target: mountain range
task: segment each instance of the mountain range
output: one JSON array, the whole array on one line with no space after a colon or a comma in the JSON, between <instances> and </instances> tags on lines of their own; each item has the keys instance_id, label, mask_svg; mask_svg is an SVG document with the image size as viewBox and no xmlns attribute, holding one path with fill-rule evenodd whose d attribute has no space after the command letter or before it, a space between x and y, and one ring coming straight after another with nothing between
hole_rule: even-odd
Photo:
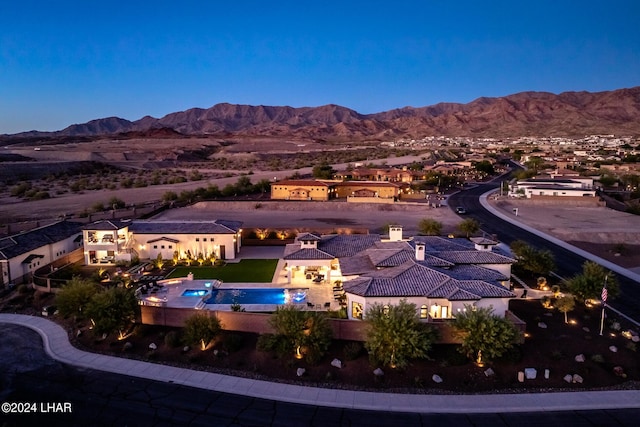
<instances>
[{"instance_id":1,"label":"mountain range","mask_svg":"<svg viewBox=\"0 0 640 427\"><path fill-rule=\"evenodd\" d=\"M373 114L361 114L353 110L333 104L316 107L256 106L221 103L207 109L195 108L169 114L161 118L146 116L135 122L116 117L97 119L81 124L75 124L56 132L31 131L6 136L2 139L52 137L57 138L106 136L126 133L151 137L166 137L208 135L224 138L262 136L270 136L323 141L391 140L395 138L417 138L425 136L470 136L483 137L530 136L581 136L591 134L640 135L640 86L604 92L566 92L559 94L543 92L523 92L503 97L479 98L467 104L443 103L425 107L406 107Z\"/></svg>"}]
</instances>

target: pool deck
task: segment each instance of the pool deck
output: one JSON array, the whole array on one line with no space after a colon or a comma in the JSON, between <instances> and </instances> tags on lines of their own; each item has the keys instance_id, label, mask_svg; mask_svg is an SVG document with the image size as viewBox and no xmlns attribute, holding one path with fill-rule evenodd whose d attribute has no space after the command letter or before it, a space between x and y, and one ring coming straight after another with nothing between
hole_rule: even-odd
<instances>
[{"instance_id":1,"label":"pool deck","mask_svg":"<svg viewBox=\"0 0 640 427\"><path fill-rule=\"evenodd\" d=\"M231 311L230 304L205 304L204 301L210 297L210 293L204 297L192 296L183 296L184 290L198 290L203 289L209 291L213 287L221 289L248 288L273 288L296 289L308 289L306 301L294 304L303 310L324 311L328 309L335 310L340 308L339 303L334 300L332 285L328 283L315 283L311 281L307 283L289 283L284 268L285 263L284 259L279 259L272 282L246 282L242 283L232 282L221 282L214 279L201 279L189 280L185 277L160 280L156 281L161 288L152 294L144 295L144 301L150 305L161 305L174 308L197 308L220 311ZM272 312L277 310L278 304L248 304L241 307L250 312ZM208 288L205 283L213 283ZM329 308L324 306L329 302Z\"/></svg>"}]
</instances>

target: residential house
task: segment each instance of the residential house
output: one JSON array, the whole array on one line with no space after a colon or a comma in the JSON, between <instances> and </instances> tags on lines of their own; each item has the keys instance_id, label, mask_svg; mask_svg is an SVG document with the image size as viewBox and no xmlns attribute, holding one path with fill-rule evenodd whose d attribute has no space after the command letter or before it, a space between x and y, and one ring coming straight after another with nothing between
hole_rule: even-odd
<instances>
[{"instance_id":1,"label":"residential house","mask_svg":"<svg viewBox=\"0 0 640 427\"><path fill-rule=\"evenodd\" d=\"M508 308L508 301L515 296L510 290L511 265L516 260L496 249L497 242L482 238L473 240L427 236L414 237L408 240L401 239L401 227L394 226L389 240L383 241L379 235L334 235L320 236L308 233L299 236L296 242L286 247L284 257L290 283L330 283L342 282L349 319L363 319L367 309L374 304L397 305L402 298L416 305L420 318L428 320L451 318L468 306L479 307L492 307L496 314L503 316Z\"/></svg>"},{"instance_id":2,"label":"residential house","mask_svg":"<svg viewBox=\"0 0 640 427\"><path fill-rule=\"evenodd\" d=\"M125 221L105 220L85 226L83 232L86 265L105 264L113 264L120 260L130 261L132 257L137 256L142 259L155 259L160 255L164 259L171 260L177 252L179 258L187 258L196 259L201 255L206 258L235 259L241 246L241 222L220 220L208 221L166 221L144 220Z\"/></svg>"},{"instance_id":3,"label":"residential house","mask_svg":"<svg viewBox=\"0 0 640 427\"><path fill-rule=\"evenodd\" d=\"M28 231L16 234L0 239L0 284L5 286L11 283L18 284L30 281L34 271L68 255L81 246L81 224L68 221L61 221Z\"/></svg>"}]
</instances>

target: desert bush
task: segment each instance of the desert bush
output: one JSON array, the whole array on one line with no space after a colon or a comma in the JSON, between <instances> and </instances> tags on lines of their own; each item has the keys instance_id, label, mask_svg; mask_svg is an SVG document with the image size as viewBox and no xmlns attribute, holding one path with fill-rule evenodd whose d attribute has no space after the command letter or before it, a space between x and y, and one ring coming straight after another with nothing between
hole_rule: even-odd
<instances>
[{"instance_id":1,"label":"desert bush","mask_svg":"<svg viewBox=\"0 0 640 427\"><path fill-rule=\"evenodd\" d=\"M637 352L637 344L634 342L630 341L626 343L625 347L631 351L636 352Z\"/></svg>"},{"instance_id":2,"label":"desert bush","mask_svg":"<svg viewBox=\"0 0 640 427\"><path fill-rule=\"evenodd\" d=\"M169 331L164 337L164 342L167 347L174 348L180 346L181 342L181 341L176 331Z\"/></svg>"},{"instance_id":3,"label":"desert bush","mask_svg":"<svg viewBox=\"0 0 640 427\"><path fill-rule=\"evenodd\" d=\"M363 347L362 343L353 341L355 342L349 342L345 344L343 348L343 352L345 360L351 361L357 359L360 355L362 353Z\"/></svg>"},{"instance_id":4,"label":"desert bush","mask_svg":"<svg viewBox=\"0 0 640 427\"><path fill-rule=\"evenodd\" d=\"M604 357L600 354L595 354L590 357L591 361L601 364L606 362L605 361Z\"/></svg>"}]
</instances>

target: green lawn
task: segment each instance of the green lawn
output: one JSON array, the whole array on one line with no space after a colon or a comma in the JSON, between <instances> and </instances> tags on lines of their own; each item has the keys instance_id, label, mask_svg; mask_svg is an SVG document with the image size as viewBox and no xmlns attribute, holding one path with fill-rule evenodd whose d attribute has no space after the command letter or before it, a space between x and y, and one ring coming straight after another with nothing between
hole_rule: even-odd
<instances>
[{"instance_id":1,"label":"green lawn","mask_svg":"<svg viewBox=\"0 0 640 427\"><path fill-rule=\"evenodd\" d=\"M168 276L168 278L186 277L189 272L193 273L195 279L217 279L227 283L240 282L247 282L268 283L272 280L278 260L276 259L246 259L236 263L230 263L220 267L207 266L203 267L195 266L180 266L175 268Z\"/></svg>"}]
</instances>

